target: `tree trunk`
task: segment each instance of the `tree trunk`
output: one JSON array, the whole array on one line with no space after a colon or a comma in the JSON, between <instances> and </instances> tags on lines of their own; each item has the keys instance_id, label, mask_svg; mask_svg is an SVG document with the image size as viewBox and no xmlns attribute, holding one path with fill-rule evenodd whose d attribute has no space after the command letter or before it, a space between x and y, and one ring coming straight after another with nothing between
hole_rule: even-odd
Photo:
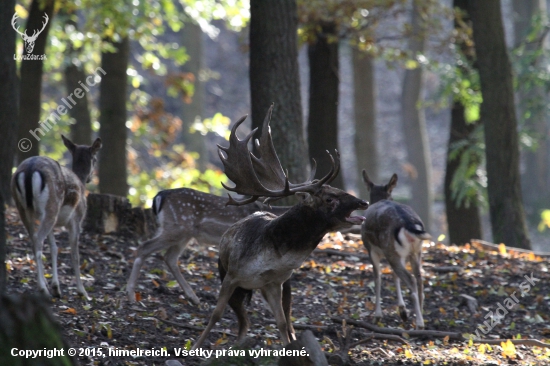
<instances>
[{"instance_id":1,"label":"tree trunk","mask_svg":"<svg viewBox=\"0 0 550 366\"><path fill-rule=\"evenodd\" d=\"M91 117L88 105L88 101L87 94L84 94L82 98L72 98L75 102L74 106L69 111L69 116L75 120L70 127L70 133L71 139L74 143L84 145L92 145L92 134ZM67 95L71 94L78 88L82 89L78 83L79 81L84 82L86 76L81 66L70 63L65 69L65 78L67 91Z\"/></svg>"},{"instance_id":2,"label":"tree trunk","mask_svg":"<svg viewBox=\"0 0 550 366\"><path fill-rule=\"evenodd\" d=\"M30 149L19 149L17 153L18 162L21 162L29 157L39 155L39 142L41 138L48 130L44 127L39 127L40 114L41 110L41 92L43 68L44 60L23 60L21 63L20 73L21 77L19 103L20 108L19 117L18 140L27 139L29 144L24 146L30 146ZM48 37L48 33L53 19L55 0L49 0L43 1L37 0L33 0L30 9L25 30L28 35L32 35L33 31L42 29L45 13L49 19L47 25L36 39L33 51L29 54L38 55L44 55ZM22 55L28 55L27 50L25 47Z\"/></svg>"},{"instance_id":3,"label":"tree trunk","mask_svg":"<svg viewBox=\"0 0 550 366\"><path fill-rule=\"evenodd\" d=\"M354 106L355 128L355 150L357 162L357 171L366 170L370 178L375 182L379 182L378 169L377 139L376 128L376 86L374 72L374 59L369 55L354 48L352 50L352 57L354 77ZM365 184L362 179L362 175L358 174L357 186L359 191L359 197L368 197L369 193Z\"/></svg>"},{"instance_id":4,"label":"tree trunk","mask_svg":"<svg viewBox=\"0 0 550 366\"><path fill-rule=\"evenodd\" d=\"M444 187L447 221L449 237L449 243L459 245L470 242L471 239L482 239L482 234L481 225L478 205L476 200L471 200L468 208L463 201L459 207L452 198L451 183L460 163L460 154L452 162L449 157L452 144L460 140L468 138L478 124L472 123L468 124L465 119L465 111L464 107L460 102L456 101L453 105L451 112L451 123L445 176Z\"/></svg>"},{"instance_id":5,"label":"tree trunk","mask_svg":"<svg viewBox=\"0 0 550 366\"><path fill-rule=\"evenodd\" d=\"M119 43L112 43L117 50L113 53L106 52L102 53L102 68L106 73L102 78L100 88L100 136L103 143L103 147L100 152L99 163L99 192L117 195L125 197L128 193L127 174L126 141L127 137L126 118L127 71L129 56L129 38L125 38Z\"/></svg>"},{"instance_id":6,"label":"tree trunk","mask_svg":"<svg viewBox=\"0 0 550 366\"><path fill-rule=\"evenodd\" d=\"M431 187L432 174L431 159L424 112L418 105L421 99L423 84L423 68L419 66L405 71L402 95L401 99L402 105L401 115L404 128L404 132L408 161L416 172L412 177L410 205L419 215L428 229L433 231L433 215L432 211L433 201L433 195ZM423 53L425 49L425 31L422 21L420 0L414 0L411 21L413 30L409 45L409 49L414 56Z\"/></svg>"},{"instance_id":7,"label":"tree trunk","mask_svg":"<svg viewBox=\"0 0 550 366\"><path fill-rule=\"evenodd\" d=\"M309 157L317 161L317 169L321 176L330 170L332 163L326 151L333 152L338 149L338 115L339 75L338 42L331 41L327 38L335 35L335 25L331 23L322 25L322 30L317 36L316 42L308 46L308 55L310 68L309 101L308 134ZM338 188L344 188L342 174L339 174L331 185Z\"/></svg>"},{"instance_id":8,"label":"tree trunk","mask_svg":"<svg viewBox=\"0 0 550 366\"><path fill-rule=\"evenodd\" d=\"M297 41L297 8L295 0L266 1L262 0L251 0L250 5L251 16L249 37L250 43L250 77L252 120L252 126L261 128L262 122L271 104L275 104L272 117L271 127L273 142L283 168L288 169L290 182L299 182L308 179L308 169L307 148L304 140L301 103L299 71L297 59L298 50Z\"/></svg>"},{"instance_id":9,"label":"tree trunk","mask_svg":"<svg viewBox=\"0 0 550 366\"><path fill-rule=\"evenodd\" d=\"M32 294L10 295L0 294L0 365L21 366L64 366L77 365L76 358L66 355L69 345L62 335L62 330L48 306L48 300L41 296ZM45 350L52 353L56 349L64 352L55 354L52 358L41 357L35 358L15 357L11 354L13 349L26 350Z\"/></svg>"},{"instance_id":10,"label":"tree trunk","mask_svg":"<svg viewBox=\"0 0 550 366\"><path fill-rule=\"evenodd\" d=\"M9 203L11 200L10 182L15 153L15 144L17 136L18 101L18 83L16 69L16 64L13 56L15 53L15 40L16 34L11 25L11 19L14 13L15 4L15 0L7 0L0 3L0 50L0 93L0 129L2 138L0 144L0 193L3 197L3 202ZM3 256L0 247L0 263L3 263ZM0 208L3 212L4 205L2 204ZM0 236L5 238L2 230ZM5 270L0 268L0 273Z\"/></svg>"},{"instance_id":11,"label":"tree trunk","mask_svg":"<svg viewBox=\"0 0 550 366\"><path fill-rule=\"evenodd\" d=\"M549 132L548 120L545 111L548 99L542 87L534 86L529 90L521 90L518 94L519 103L517 105L521 119L525 118L525 127L534 132L537 136L538 147L534 152L527 149L523 151L524 171L522 175L522 191L528 217L540 220L540 209L547 208L550 197L550 152L550 144L548 140ZM531 29L531 21L534 15L546 15L547 8L545 0L516 0L512 1L514 12L514 26L515 46L518 47L525 39ZM531 42L526 45L526 52L536 51L541 46L547 48L545 43ZM533 66L539 68L543 60L541 55Z\"/></svg>"},{"instance_id":12,"label":"tree trunk","mask_svg":"<svg viewBox=\"0 0 550 366\"><path fill-rule=\"evenodd\" d=\"M445 173L444 186L445 202L449 239L449 243L459 245L470 242L471 239L482 239L482 232L479 211L476 199L472 199L468 207L463 202L459 205L453 200L452 195L451 183L460 163L461 153L452 161L448 158L451 151L451 146L456 142L463 139L467 139L479 123L472 123L468 124L465 117L465 108L459 101L455 101L451 111L451 122ZM457 44L462 50L470 62L473 62L473 49L465 44ZM467 0L453 0L453 6L465 12L467 11ZM460 27L456 22L454 27ZM469 21L467 18L463 21Z\"/></svg>"},{"instance_id":13,"label":"tree trunk","mask_svg":"<svg viewBox=\"0 0 550 366\"><path fill-rule=\"evenodd\" d=\"M501 12L500 0L486 0L482 1L470 0L468 6L473 26L473 33L483 100L480 112L481 120L484 124L485 136L489 202L493 241L515 247L530 249L530 245L522 202L519 169L519 155L518 138L511 67L506 48Z\"/></svg>"},{"instance_id":14,"label":"tree trunk","mask_svg":"<svg viewBox=\"0 0 550 366\"><path fill-rule=\"evenodd\" d=\"M194 94L190 103L182 103L181 109L182 129L180 137L180 141L184 144L187 150L199 153L199 157L197 162L200 170L204 170L209 160L205 137L198 132L190 133L189 129L196 119L202 120L204 118L203 114L204 102L204 83L199 76L204 67L203 40L203 33L200 26L190 22L184 26L181 32L182 36L182 42L181 46L185 47L186 51L189 56L189 60L182 67L183 72L191 73L195 76L194 85Z\"/></svg>"}]
</instances>

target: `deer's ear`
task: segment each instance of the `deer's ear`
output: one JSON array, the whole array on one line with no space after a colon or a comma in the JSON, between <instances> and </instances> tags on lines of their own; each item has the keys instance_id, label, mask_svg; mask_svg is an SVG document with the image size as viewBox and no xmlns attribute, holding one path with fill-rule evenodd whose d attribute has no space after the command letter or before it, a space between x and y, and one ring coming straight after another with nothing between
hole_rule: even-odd
<instances>
[{"instance_id":1,"label":"deer's ear","mask_svg":"<svg viewBox=\"0 0 550 366\"><path fill-rule=\"evenodd\" d=\"M395 187L396 187L398 178L396 174L394 173L390 179L390 180L386 186L386 191L391 194L391 193Z\"/></svg>"},{"instance_id":2,"label":"deer's ear","mask_svg":"<svg viewBox=\"0 0 550 366\"><path fill-rule=\"evenodd\" d=\"M71 141L63 135L61 135L62 139L64 144L71 153L75 153L74 152L76 148L76 145Z\"/></svg>"},{"instance_id":3,"label":"deer's ear","mask_svg":"<svg viewBox=\"0 0 550 366\"><path fill-rule=\"evenodd\" d=\"M367 171L363 169L362 171L363 181L364 181L366 185L368 190L371 191L374 186L374 184L369 178L366 172Z\"/></svg>"},{"instance_id":4,"label":"deer's ear","mask_svg":"<svg viewBox=\"0 0 550 366\"><path fill-rule=\"evenodd\" d=\"M102 145L101 139L98 137L93 143L91 147L90 148L92 154L95 154L101 149Z\"/></svg>"}]
</instances>

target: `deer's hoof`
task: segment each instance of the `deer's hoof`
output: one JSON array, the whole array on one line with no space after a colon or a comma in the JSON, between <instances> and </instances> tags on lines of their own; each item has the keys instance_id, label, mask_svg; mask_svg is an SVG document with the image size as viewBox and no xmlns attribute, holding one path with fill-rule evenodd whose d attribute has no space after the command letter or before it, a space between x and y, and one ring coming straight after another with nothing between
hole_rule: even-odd
<instances>
[{"instance_id":1,"label":"deer's hoof","mask_svg":"<svg viewBox=\"0 0 550 366\"><path fill-rule=\"evenodd\" d=\"M398 311L400 317L404 322L407 321L408 317L407 311L405 307L403 306L399 306Z\"/></svg>"},{"instance_id":2,"label":"deer's hoof","mask_svg":"<svg viewBox=\"0 0 550 366\"><path fill-rule=\"evenodd\" d=\"M54 284L53 283L52 288L53 297L59 298L61 297L61 293L60 289L59 284Z\"/></svg>"}]
</instances>

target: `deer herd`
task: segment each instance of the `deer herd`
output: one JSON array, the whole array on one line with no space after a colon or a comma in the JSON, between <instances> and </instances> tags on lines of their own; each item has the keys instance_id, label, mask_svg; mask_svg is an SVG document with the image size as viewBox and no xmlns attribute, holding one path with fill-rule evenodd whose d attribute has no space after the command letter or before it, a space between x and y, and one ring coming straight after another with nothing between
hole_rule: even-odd
<instances>
[{"instance_id":1,"label":"deer herd","mask_svg":"<svg viewBox=\"0 0 550 366\"><path fill-rule=\"evenodd\" d=\"M152 208L159 224L157 235L139 246L126 288L129 303L136 302L135 291L141 268L146 258L155 252L165 250L164 261L191 303L198 305L200 300L180 271L178 260L189 241L195 240L202 244L219 245L218 269L222 283L215 308L205 329L192 348L197 349L206 341L210 331L222 316L227 305L233 309L238 319L238 344L246 337L250 323L245 308L245 301L250 300L253 290L259 290L269 306L284 345L296 339L291 320L291 275L310 255L327 233L360 225L362 241L370 256L375 282L375 318L382 317L380 260L385 257L393 270L399 314L404 321L408 317L401 291L401 281L410 289L417 330L424 327L422 311L424 293L421 272L422 241L431 239L418 215L409 206L394 202L391 194L397 183L397 175L393 175L387 185L375 185L363 169L363 179L370 193L370 203L329 185L339 173L340 164L338 151L328 154L333 166L323 178L315 179L315 160L310 178L301 183L291 183L281 165L273 145L269 126L273 105L264 120L261 136L254 141L258 153L252 153L247 145L258 130L254 130L241 140L236 132L247 116L234 123L227 147L218 146L218 153L227 176L235 185L226 189L249 198L237 199L229 195L228 199L186 188L172 189L159 192L154 199ZM73 270L78 294L89 299L81 280L78 244L81 224L86 214L85 184L90 180L101 145L99 137L91 146L76 145L62 135L63 142L72 156L72 170L47 157L31 157L21 163L12 177L11 188L19 215L29 235L36 263L38 288L47 296L51 296L46 282L42 257L44 241L47 236L50 246L52 269L51 289L53 296L61 296L57 271L57 248L53 232L54 226L65 226L68 230ZM271 207L270 202L292 195L299 197L298 203L288 207ZM365 216L353 215L356 210L364 211ZM408 260L413 275L405 268Z\"/></svg>"}]
</instances>

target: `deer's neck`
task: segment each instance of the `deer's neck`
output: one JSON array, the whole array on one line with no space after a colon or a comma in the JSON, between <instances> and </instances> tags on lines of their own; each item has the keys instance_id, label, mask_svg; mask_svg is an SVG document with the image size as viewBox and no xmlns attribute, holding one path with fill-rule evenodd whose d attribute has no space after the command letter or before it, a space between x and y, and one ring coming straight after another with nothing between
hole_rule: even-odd
<instances>
[{"instance_id":1,"label":"deer's neck","mask_svg":"<svg viewBox=\"0 0 550 366\"><path fill-rule=\"evenodd\" d=\"M325 218L316 210L301 203L292 207L285 213L273 220L270 224L269 234L273 237L273 243L277 246L280 251L285 252L289 250L303 251L310 250L314 250L324 235L328 232L329 226Z\"/></svg>"}]
</instances>

